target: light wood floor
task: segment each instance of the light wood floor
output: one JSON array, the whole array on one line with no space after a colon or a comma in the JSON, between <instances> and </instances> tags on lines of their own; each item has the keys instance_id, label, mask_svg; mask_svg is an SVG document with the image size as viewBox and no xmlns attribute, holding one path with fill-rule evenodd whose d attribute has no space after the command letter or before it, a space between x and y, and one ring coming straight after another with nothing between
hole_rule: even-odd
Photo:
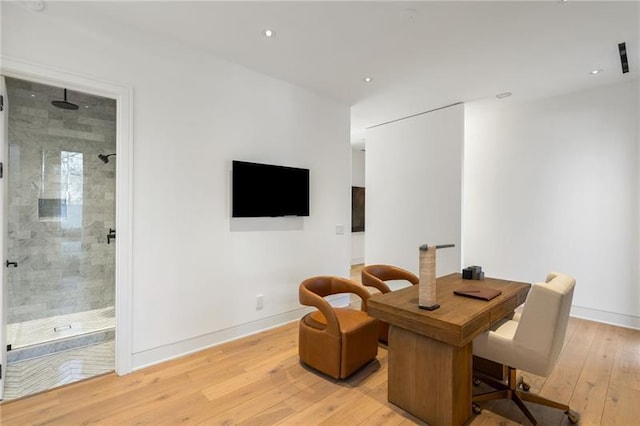
<instances>
[{"instance_id":1,"label":"light wood floor","mask_svg":"<svg viewBox=\"0 0 640 426\"><path fill-rule=\"evenodd\" d=\"M387 350L381 348L377 359L346 381L331 380L300 365L297 354L297 322L289 324L120 377L110 374L0 405L0 425L79 424L190 424L311 425L318 424L341 425L396 425L421 424L416 418L387 402ZM525 374L532 391L568 404L582 415L581 425L636 425L640 423L640 332L572 318L563 351L552 374L547 379ZM470 425L514 425L527 421L509 400L483 404L483 412L471 420ZM529 405L541 425L569 424L561 411Z\"/></svg>"}]
</instances>

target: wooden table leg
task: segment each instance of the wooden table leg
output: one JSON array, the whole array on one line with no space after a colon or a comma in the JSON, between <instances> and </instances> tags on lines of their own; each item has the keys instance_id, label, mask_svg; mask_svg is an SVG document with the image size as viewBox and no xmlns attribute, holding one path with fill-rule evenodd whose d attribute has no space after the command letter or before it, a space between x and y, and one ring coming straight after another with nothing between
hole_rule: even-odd
<instances>
[{"instance_id":1,"label":"wooden table leg","mask_svg":"<svg viewBox=\"0 0 640 426\"><path fill-rule=\"evenodd\" d=\"M388 350L388 397L389 401L433 426L446 425L462 425L471 416L472 394L472 344L470 343L462 347L457 347L420 335L399 327L391 325L389 335Z\"/></svg>"}]
</instances>

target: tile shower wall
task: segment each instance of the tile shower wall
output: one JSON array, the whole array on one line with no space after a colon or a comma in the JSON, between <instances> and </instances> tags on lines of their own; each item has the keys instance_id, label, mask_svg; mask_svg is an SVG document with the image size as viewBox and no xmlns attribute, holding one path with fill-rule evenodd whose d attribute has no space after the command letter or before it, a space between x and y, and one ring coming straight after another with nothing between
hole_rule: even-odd
<instances>
[{"instance_id":1,"label":"tile shower wall","mask_svg":"<svg viewBox=\"0 0 640 426\"><path fill-rule=\"evenodd\" d=\"M8 176L9 193L8 260L18 262L18 268L8 268L8 323L12 323L113 306L115 289L115 244L107 244L106 234L115 224L115 156L105 165L97 155L115 153L116 103L112 100L69 91L67 100L80 106L79 110L64 110L52 106L50 101L63 99L63 89L7 78L9 147Z\"/></svg>"}]
</instances>

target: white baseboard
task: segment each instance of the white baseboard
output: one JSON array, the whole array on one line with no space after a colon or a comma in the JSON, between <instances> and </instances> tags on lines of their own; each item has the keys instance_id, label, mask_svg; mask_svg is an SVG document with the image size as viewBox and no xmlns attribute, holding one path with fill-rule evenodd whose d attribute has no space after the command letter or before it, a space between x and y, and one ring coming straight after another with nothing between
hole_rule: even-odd
<instances>
[{"instance_id":1,"label":"white baseboard","mask_svg":"<svg viewBox=\"0 0 640 426\"><path fill-rule=\"evenodd\" d=\"M296 310L243 324L214 332L155 348L133 354L133 370L137 370L143 368L206 349L223 343L270 329L299 319L308 312L314 309L305 307Z\"/></svg>"},{"instance_id":2,"label":"white baseboard","mask_svg":"<svg viewBox=\"0 0 640 426\"><path fill-rule=\"evenodd\" d=\"M301 308L207 334L133 354L132 361L133 370L137 370L212 347L230 341L254 334L298 320L304 315L315 308L302 307ZM634 329L640 329L640 317L588 308L573 305L571 309L571 316L603 323ZM333 306L345 306L349 304L349 295L328 298Z\"/></svg>"},{"instance_id":3,"label":"white baseboard","mask_svg":"<svg viewBox=\"0 0 640 426\"><path fill-rule=\"evenodd\" d=\"M640 330L640 317L631 315L610 312L596 309L577 306L573 305L571 309L571 316L594 321L627 328L638 329Z\"/></svg>"},{"instance_id":4,"label":"white baseboard","mask_svg":"<svg viewBox=\"0 0 640 426\"><path fill-rule=\"evenodd\" d=\"M364 257L361 257L357 258L353 258L352 257L351 262L352 267L353 265L364 264Z\"/></svg>"},{"instance_id":5,"label":"white baseboard","mask_svg":"<svg viewBox=\"0 0 640 426\"><path fill-rule=\"evenodd\" d=\"M303 316L316 308L302 306L301 308L235 326L196 337L158 347L133 354L132 361L133 370L137 370L196 352L230 341L254 334L298 320ZM349 304L349 295L340 295L326 298L334 306L345 306Z\"/></svg>"}]
</instances>

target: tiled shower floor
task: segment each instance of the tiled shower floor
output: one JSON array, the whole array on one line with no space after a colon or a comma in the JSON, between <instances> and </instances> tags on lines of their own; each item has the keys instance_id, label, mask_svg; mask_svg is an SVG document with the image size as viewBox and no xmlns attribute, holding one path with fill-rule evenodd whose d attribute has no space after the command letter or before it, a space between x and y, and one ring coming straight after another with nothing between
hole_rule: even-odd
<instances>
[{"instance_id":1,"label":"tiled shower floor","mask_svg":"<svg viewBox=\"0 0 640 426\"><path fill-rule=\"evenodd\" d=\"M12 345L5 377L4 400L14 399L112 371L115 366L115 345L113 339L115 324L115 309L111 307L107 308L28 321L20 323L7 325L7 343Z\"/></svg>"},{"instance_id":2,"label":"tiled shower floor","mask_svg":"<svg viewBox=\"0 0 640 426\"><path fill-rule=\"evenodd\" d=\"M5 379L4 400L9 400L32 394L91 377L109 372L114 370L115 360L114 352L115 344L113 340L108 342L57 353L38 358L13 363L8 365Z\"/></svg>"},{"instance_id":3,"label":"tiled shower floor","mask_svg":"<svg viewBox=\"0 0 640 426\"><path fill-rule=\"evenodd\" d=\"M12 349L16 349L88 333L111 329L115 328L115 310L112 306L107 308L99 309L76 313L33 320L7 325L7 344L12 344Z\"/></svg>"}]
</instances>

